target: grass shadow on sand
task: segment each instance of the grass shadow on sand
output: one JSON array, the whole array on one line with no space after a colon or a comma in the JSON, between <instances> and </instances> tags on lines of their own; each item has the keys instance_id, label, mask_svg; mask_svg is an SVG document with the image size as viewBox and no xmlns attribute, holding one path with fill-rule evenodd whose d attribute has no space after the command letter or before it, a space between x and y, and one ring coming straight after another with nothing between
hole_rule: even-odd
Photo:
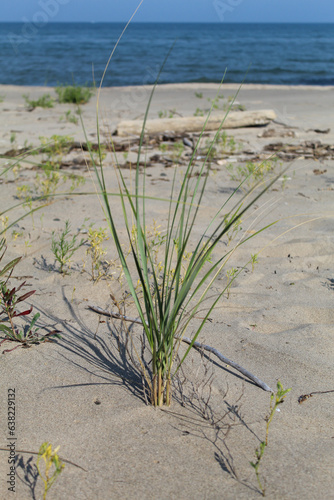
<instances>
[{"instance_id":1,"label":"grass shadow on sand","mask_svg":"<svg viewBox=\"0 0 334 500\"><path fill-rule=\"evenodd\" d=\"M223 409L217 410L210 404L205 405L205 414L203 414L203 408L199 408L191 398L179 412L166 409L162 409L163 413L168 413L173 419L177 420L176 424L170 424L172 428L178 431L185 437L190 436L208 442L213 449L215 461L218 463L223 473L227 474L232 479L249 490L259 494L259 490L251 484L251 473L248 478L241 478L238 472L234 457L236 450L232 449L228 442L229 433L235 427L242 425L260 441L260 439L250 428L241 415L239 403L243 395L243 391L233 405L224 399Z\"/></svg>"},{"instance_id":2,"label":"grass shadow on sand","mask_svg":"<svg viewBox=\"0 0 334 500\"><path fill-rule=\"evenodd\" d=\"M32 500L36 500L36 496L35 491L39 475L36 465L33 462L34 459L31 455L26 461L22 455L18 454L15 459L16 475L19 478L20 482L24 484L30 491L30 495ZM20 476L22 471L23 477Z\"/></svg>"},{"instance_id":3,"label":"grass shadow on sand","mask_svg":"<svg viewBox=\"0 0 334 500\"><path fill-rule=\"evenodd\" d=\"M78 313L66 295L63 286L63 300L67 307L72 320L64 320L49 312L36 307L40 312L54 324L60 325L62 339L56 342L65 352L59 352L60 356L68 363L89 374L99 378L102 382L97 382L49 387L43 390L56 389L62 389L92 385L117 385L125 387L135 396L141 400L145 401L142 376L139 370L129 359L126 350L124 331L122 339L120 333L114 329L112 323L106 322L108 330L109 336L107 340L99 336L88 327L84 320Z\"/></svg>"}]
</instances>

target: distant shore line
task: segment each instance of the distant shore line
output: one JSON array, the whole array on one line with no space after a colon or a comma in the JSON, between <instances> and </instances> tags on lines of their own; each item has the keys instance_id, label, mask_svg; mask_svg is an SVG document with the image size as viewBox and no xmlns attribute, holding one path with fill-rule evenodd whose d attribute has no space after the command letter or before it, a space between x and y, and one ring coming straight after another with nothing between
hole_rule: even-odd
<instances>
[{"instance_id":1,"label":"distant shore line","mask_svg":"<svg viewBox=\"0 0 334 500\"><path fill-rule=\"evenodd\" d=\"M223 89L232 90L236 90L240 87L246 89L267 90L265 89L290 90L296 89L315 90L325 90L323 91L334 89L334 85L314 85L298 84L294 85L280 84L270 84L242 83L244 84L236 83L223 83L221 87ZM220 86L220 83L194 82L181 82L177 83L166 83L158 84L158 88L165 89L187 89L185 88L194 89L198 89L199 88L211 90ZM54 89L60 86L36 85L26 85L8 84L0 83L0 88L20 88L43 89ZM153 88L152 83L147 85L102 86L103 89L129 89L142 87L149 88ZM76 85L83 87L88 85Z\"/></svg>"}]
</instances>

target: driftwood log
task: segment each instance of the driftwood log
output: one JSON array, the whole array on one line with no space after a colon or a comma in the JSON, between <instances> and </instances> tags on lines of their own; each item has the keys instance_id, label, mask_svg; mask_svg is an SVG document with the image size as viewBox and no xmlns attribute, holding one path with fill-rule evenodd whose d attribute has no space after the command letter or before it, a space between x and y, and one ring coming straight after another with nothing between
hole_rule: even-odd
<instances>
[{"instance_id":1,"label":"driftwood log","mask_svg":"<svg viewBox=\"0 0 334 500\"><path fill-rule=\"evenodd\" d=\"M198 342L194 342L189 338L183 336L180 340L185 343L189 345L198 350L204 350L210 352L214 354L224 363L232 367L241 373L246 377L254 382L258 386L264 390L269 392L274 393L274 392L269 386L247 370L236 363L232 361L227 358L216 349L210 346ZM121 314L107 311L97 306L92 305L88 305L88 309L92 310L100 315L109 317L125 321L142 325L141 319L133 319L126 316L122 316Z\"/></svg>"},{"instance_id":2,"label":"driftwood log","mask_svg":"<svg viewBox=\"0 0 334 500\"><path fill-rule=\"evenodd\" d=\"M201 132L205 124L206 117L198 116L190 117L178 117L147 120L145 127L145 132L149 134L157 134L169 131L182 134L189 132ZM230 112L226 118L222 126L223 129L231 129L236 128L267 125L272 121L276 119L276 113L272 110L257 110L259 111ZM143 121L139 120L128 120L119 122L117 129L117 136L141 135ZM225 117L225 113L212 115L209 119L205 129L207 131L215 131L219 129Z\"/></svg>"}]
</instances>

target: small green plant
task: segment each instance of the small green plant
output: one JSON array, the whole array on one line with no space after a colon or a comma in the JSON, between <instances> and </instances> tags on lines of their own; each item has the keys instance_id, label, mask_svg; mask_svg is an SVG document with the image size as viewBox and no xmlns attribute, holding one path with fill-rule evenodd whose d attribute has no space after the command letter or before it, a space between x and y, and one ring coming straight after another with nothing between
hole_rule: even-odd
<instances>
[{"instance_id":1,"label":"small green plant","mask_svg":"<svg viewBox=\"0 0 334 500\"><path fill-rule=\"evenodd\" d=\"M6 234L6 233L8 226L9 219L8 216L1 216L0 218L0 222L2 226L2 228L1 235L2 233Z\"/></svg>"},{"instance_id":2,"label":"small green plant","mask_svg":"<svg viewBox=\"0 0 334 500\"><path fill-rule=\"evenodd\" d=\"M51 159L55 155L61 156L65 153L67 153L74 140L72 136L63 135L59 135L55 134L50 137L40 136L39 139L41 143L40 147L39 152L47 155L47 159Z\"/></svg>"},{"instance_id":3,"label":"small green plant","mask_svg":"<svg viewBox=\"0 0 334 500\"><path fill-rule=\"evenodd\" d=\"M257 184L264 181L266 174L274 172L276 166L278 161L278 157L273 157L273 158L266 160L259 164L250 161L243 165L238 165L231 163L226 167L230 175L231 180L243 184L242 189L246 190L246 185L250 190Z\"/></svg>"},{"instance_id":4,"label":"small green plant","mask_svg":"<svg viewBox=\"0 0 334 500\"><path fill-rule=\"evenodd\" d=\"M217 97L213 99L209 98L207 99L210 104L211 104L213 110L214 108L215 110L219 109L219 96L217 96Z\"/></svg>"},{"instance_id":5,"label":"small green plant","mask_svg":"<svg viewBox=\"0 0 334 500\"><path fill-rule=\"evenodd\" d=\"M70 260L74 253L78 248L84 244L84 240L82 238L79 244L77 244L77 235L74 235L71 240L69 237L70 229L70 224L69 220L65 220L65 227L58 236L57 239L54 230L52 233L52 240L51 249L55 257L56 261L58 261L60 265L60 271L63 275L64 271L64 266L69 264Z\"/></svg>"},{"instance_id":6,"label":"small green plant","mask_svg":"<svg viewBox=\"0 0 334 500\"><path fill-rule=\"evenodd\" d=\"M65 180L66 179L71 181L70 192L72 192L77 188L82 185L84 185L86 181L84 177L83 176L71 173L67 174L69 175L63 177L64 182Z\"/></svg>"},{"instance_id":7,"label":"small green plant","mask_svg":"<svg viewBox=\"0 0 334 500\"><path fill-rule=\"evenodd\" d=\"M69 136L54 135L50 138L40 136L41 147L37 151L47 156L45 157L36 174L34 186L36 195L45 199L50 199L55 193L60 182L64 182L68 179L72 181L71 191L84 182L84 178L75 174L65 174L61 175L59 171L61 166L63 155L67 153L70 147L73 143L73 138ZM21 186L17 191L24 190L17 195L25 196L24 188Z\"/></svg>"},{"instance_id":8,"label":"small green plant","mask_svg":"<svg viewBox=\"0 0 334 500\"><path fill-rule=\"evenodd\" d=\"M58 96L59 103L71 103L79 105L80 104L84 104L88 102L93 94L93 92L91 88L75 85L71 86L60 86L55 89Z\"/></svg>"},{"instance_id":9,"label":"small green plant","mask_svg":"<svg viewBox=\"0 0 334 500\"><path fill-rule=\"evenodd\" d=\"M258 253L254 254L251 254L251 260L252 268L252 272L254 272L255 265L258 263Z\"/></svg>"},{"instance_id":10,"label":"small green plant","mask_svg":"<svg viewBox=\"0 0 334 500\"><path fill-rule=\"evenodd\" d=\"M230 109L233 110L245 110L245 107L242 105L233 103L234 97L230 96L226 100L223 94L218 94L213 98L206 98L210 105L211 110L217 110L226 111ZM203 109L197 108L193 116L203 116L210 112L209 108ZM195 92L195 96L199 98L203 97L202 93Z\"/></svg>"},{"instance_id":11,"label":"small green plant","mask_svg":"<svg viewBox=\"0 0 334 500\"><path fill-rule=\"evenodd\" d=\"M4 102L4 100L6 96L2 95L0 95L0 103Z\"/></svg>"},{"instance_id":12,"label":"small green plant","mask_svg":"<svg viewBox=\"0 0 334 500\"><path fill-rule=\"evenodd\" d=\"M282 190L283 192L286 187L287 181L288 183L289 178L285 173L282 177Z\"/></svg>"},{"instance_id":13,"label":"small green plant","mask_svg":"<svg viewBox=\"0 0 334 500\"><path fill-rule=\"evenodd\" d=\"M87 141L87 146L90 152L90 154L94 161L94 163L99 164L101 160L104 160L106 156L107 150L107 149L106 145L102 144L99 145L98 150L96 150L96 149L90 141Z\"/></svg>"},{"instance_id":14,"label":"small green plant","mask_svg":"<svg viewBox=\"0 0 334 500\"><path fill-rule=\"evenodd\" d=\"M260 478L259 471L260 464L265 452L266 448L268 445L269 431L269 427L277 410L278 406L282 404L287 394L291 389L291 388L284 390L282 385L279 380L277 383L277 390L276 394L271 394L270 403L270 409L269 413L265 419L266 421L266 433L265 440L261 442L259 446L255 451L256 461L254 462L250 462L251 466L254 468L256 476L261 493L264 498L265 494L265 487L262 483Z\"/></svg>"},{"instance_id":15,"label":"small green plant","mask_svg":"<svg viewBox=\"0 0 334 500\"><path fill-rule=\"evenodd\" d=\"M224 223L227 228L228 226L228 231L226 232L227 240L227 244L229 245L242 229L241 224L242 224L242 220L240 218L233 222L230 214L226 214L224 218ZM241 211L242 205L240 205L237 209L235 213L237 213Z\"/></svg>"},{"instance_id":16,"label":"small green plant","mask_svg":"<svg viewBox=\"0 0 334 500\"><path fill-rule=\"evenodd\" d=\"M32 246L29 239L27 240L25 240L25 257L26 257L28 252L28 248L31 248Z\"/></svg>"},{"instance_id":17,"label":"small green plant","mask_svg":"<svg viewBox=\"0 0 334 500\"><path fill-rule=\"evenodd\" d=\"M24 201L23 205L22 206L31 216L33 227L34 230L35 228L34 219L34 215L33 202L31 197L27 197Z\"/></svg>"},{"instance_id":18,"label":"small green plant","mask_svg":"<svg viewBox=\"0 0 334 500\"><path fill-rule=\"evenodd\" d=\"M59 449L59 446L52 451L52 446L49 442L44 442L41 446L38 453L37 463L36 464L38 472L44 484L44 489L43 500L45 500L48 492L51 487L59 475L62 471L64 469L65 465L59 457L57 453ZM43 458L44 462L44 476L40 466L40 462ZM53 472L51 471L52 465L54 468Z\"/></svg>"},{"instance_id":19,"label":"small green plant","mask_svg":"<svg viewBox=\"0 0 334 500\"><path fill-rule=\"evenodd\" d=\"M220 154L227 154L234 153L237 147L237 144L233 136L227 136L226 131L222 131L224 132L217 137L216 145L213 149L210 138L205 141L203 152L206 154L209 154L210 158L212 158ZM239 146L240 148L240 143Z\"/></svg>"},{"instance_id":20,"label":"small green plant","mask_svg":"<svg viewBox=\"0 0 334 500\"><path fill-rule=\"evenodd\" d=\"M197 107L195 113L194 111L194 116L204 116L205 113L204 110L201 109Z\"/></svg>"},{"instance_id":21,"label":"small green plant","mask_svg":"<svg viewBox=\"0 0 334 500\"><path fill-rule=\"evenodd\" d=\"M36 313L31 320L25 327L21 328L15 325L15 318L30 315L33 309L32 305L27 309L20 312L17 309L17 305L25 301L35 293L35 290L31 290L18 297L18 292L25 287L26 282L23 282L17 287L10 288L9 283L13 270L20 261L21 256L9 262L3 269L0 269L0 331L5 334L5 338L1 340L0 345L7 341L13 341L19 343L15 348L3 351L3 353L12 351L20 346L28 347L32 344L38 344L42 342L50 341L52 336L60 338L58 330L54 330L40 337L38 333L39 328L34 328L36 323L40 316L40 313ZM0 239L0 262L4 256L7 248L5 238ZM8 322L8 326L1 323Z\"/></svg>"},{"instance_id":22,"label":"small green plant","mask_svg":"<svg viewBox=\"0 0 334 500\"><path fill-rule=\"evenodd\" d=\"M26 184L24 184L20 186L16 186L17 196L19 199L24 201L27 202L31 200L31 196L32 190L30 186Z\"/></svg>"},{"instance_id":23,"label":"small green plant","mask_svg":"<svg viewBox=\"0 0 334 500\"><path fill-rule=\"evenodd\" d=\"M40 173L36 173L35 181L35 185L38 195L42 197L41 199L48 199L55 194L58 185L61 179L61 177L59 173L48 160L42 167L41 171L42 175Z\"/></svg>"},{"instance_id":24,"label":"small green plant","mask_svg":"<svg viewBox=\"0 0 334 500\"><path fill-rule=\"evenodd\" d=\"M174 116L177 112L175 108L171 109L173 110L160 110L158 113L158 117L161 118L173 118Z\"/></svg>"},{"instance_id":25,"label":"small green plant","mask_svg":"<svg viewBox=\"0 0 334 500\"><path fill-rule=\"evenodd\" d=\"M127 151L123 152L123 157L126 162L129 154L129 153L130 152Z\"/></svg>"},{"instance_id":26,"label":"small green plant","mask_svg":"<svg viewBox=\"0 0 334 500\"><path fill-rule=\"evenodd\" d=\"M88 231L88 242L89 246L86 252L91 258L91 272L92 280L96 281L102 277L103 273L101 272L102 264L102 257L107 253L102 247L103 242L109 239L107 235L107 229L100 228L98 229L93 229L91 226Z\"/></svg>"},{"instance_id":27,"label":"small green plant","mask_svg":"<svg viewBox=\"0 0 334 500\"><path fill-rule=\"evenodd\" d=\"M238 269L236 268L232 268L226 272L227 280L228 278L228 283L226 287L227 297L228 299L230 295L230 293L231 285L235 278L238 273Z\"/></svg>"},{"instance_id":28,"label":"small green plant","mask_svg":"<svg viewBox=\"0 0 334 500\"><path fill-rule=\"evenodd\" d=\"M175 163L179 163L179 161L185 148L183 142L178 141L173 144L172 151L172 159Z\"/></svg>"},{"instance_id":29,"label":"small green plant","mask_svg":"<svg viewBox=\"0 0 334 500\"><path fill-rule=\"evenodd\" d=\"M46 108L50 108L54 107L54 99L49 95L51 94L46 94L36 100L33 100L29 99L29 95L25 94L23 96L25 100L25 106L26 106L28 110L33 110L37 108L37 107Z\"/></svg>"},{"instance_id":30,"label":"small green plant","mask_svg":"<svg viewBox=\"0 0 334 500\"><path fill-rule=\"evenodd\" d=\"M22 232L24 231L20 231L14 230L12 232L12 237L15 242L17 238L22 237L24 233Z\"/></svg>"},{"instance_id":31,"label":"small green plant","mask_svg":"<svg viewBox=\"0 0 334 500\"><path fill-rule=\"evenodd\" d=\"M61 116L60 119L61 122L64 118L67 122L71 123L78 124L78 117L74 115L71 111L72 110L68 110L65 114L65 116Z\"/></svg>"}]
</instances>

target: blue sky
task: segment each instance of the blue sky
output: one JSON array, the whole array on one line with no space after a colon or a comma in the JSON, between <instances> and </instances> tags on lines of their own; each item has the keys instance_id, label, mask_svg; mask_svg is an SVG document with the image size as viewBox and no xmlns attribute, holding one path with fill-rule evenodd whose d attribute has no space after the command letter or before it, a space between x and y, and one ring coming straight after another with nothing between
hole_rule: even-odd
<instances>
[{"instance_id":1,"label":"blue sky","mask_svg":"<svg viewBox=\"0 0 334 500\"><path fill-rule=\"evenodd\" d=\"M134 20L140 22L296 22L334 22L334 0L175 0L144 0ZM63 22L89 21L118 22L124 22L128 20L138 4L140 0L1 0L0 21L44 22L48 21Z\"/></svg>"}]
</instances>

